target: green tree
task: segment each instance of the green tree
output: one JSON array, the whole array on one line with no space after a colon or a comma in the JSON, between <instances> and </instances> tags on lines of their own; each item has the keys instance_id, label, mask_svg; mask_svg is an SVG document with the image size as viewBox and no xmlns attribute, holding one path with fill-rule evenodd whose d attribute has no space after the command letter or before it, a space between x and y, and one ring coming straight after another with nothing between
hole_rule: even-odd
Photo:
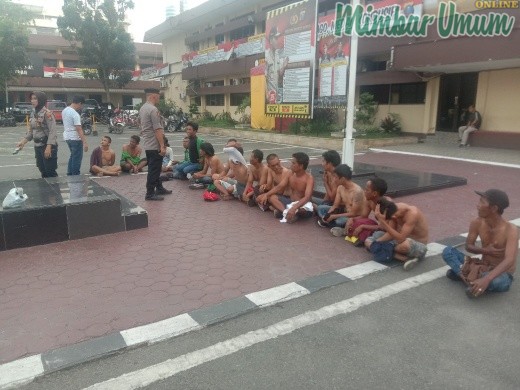
<instances>
[{"instance_id":1,"label":"green tree","mask_svg":"<svg viewBox=\"0 0 520 390\"><path fill-rule=\"evenodd\" d=\"M30 64L27 54L27 50L29 33L27 26L31 19L31 16L21 5L13 3L9 0L0 0L0 91L5 92L7 82L16 77L18 72L27 68Z\"/></svg>"},{"instance_id":2,"label":"green tree","mask_svg":"<svg viewBox=\"0 0 520 390\"><path fill-rule=\"evenodd\" d=\"M134 4L131 0L64 0L63 16L58 18L58 28L63 37L71 42L76 47L80 60L85 67L95 69L95 72L89 71L83 73L86 78L96 78L100 80L107 95L107 101L110 101L110 88L116 85L121 87L130 81L130 77L122 76L124 72L133 69L135 64L135 47L130 36L124 29L124 20L126 11L133 8Z\"/></svg>"}]
</instances>

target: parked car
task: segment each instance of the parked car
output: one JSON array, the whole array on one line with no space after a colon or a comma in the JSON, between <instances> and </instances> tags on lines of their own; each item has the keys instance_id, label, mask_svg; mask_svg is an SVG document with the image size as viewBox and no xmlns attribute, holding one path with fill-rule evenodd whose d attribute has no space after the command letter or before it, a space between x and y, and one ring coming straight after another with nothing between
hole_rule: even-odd
<instances>
[{"instance_id":1,"label":"parked car","mask_svg":"<svg viewBox=\"0 0 520 390\"><path fill-rule=\"evenodd\" d=\"M29 102L16 102L18 103L14 103L12 109L11 108L11 113L15 118L17 122L21 122L24 121L27 115L30 115L33 108L31 103Z\"/></svg>"},{"instance_id":2,"label":"parked car","mask_svg":"<svg viewBox=\"0 0 520 390\"><path fill-rule=\"evenodd\" d=\"M63 123L62 118L62 110L67 107L67 104L64 102L56 100L52 100L47 102L47 108L51 111L52 111L54 115L57 122Z\"/></svg>"},{"instance_id":3,"label":"parked car","mask_svg":"<svg viewBox=\"0 0 520 390\"><path fill-rule=\"evenodd\" d=\"M98 101L94 99L85 99L85 101L83 105L83 111L88 113L89 114L94 114L97 116L100 114L103 109L102 108Z\"/></svg>"}]
</instances>

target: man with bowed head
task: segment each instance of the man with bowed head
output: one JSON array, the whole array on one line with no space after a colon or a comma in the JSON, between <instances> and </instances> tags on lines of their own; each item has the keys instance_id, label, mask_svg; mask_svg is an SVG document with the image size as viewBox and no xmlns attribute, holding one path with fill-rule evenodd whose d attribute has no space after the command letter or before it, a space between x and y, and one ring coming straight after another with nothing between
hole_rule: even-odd
<instances>
[{"instance_id":1,"label":"man with bowed head","mask_svg":"<svg viewBox=\"0 0 520 390\"><path fill-rule=\"evenodd\" d=\"M160 98L160 90L153 88L145 89L146 97L146 101L139 110L139 116L141 127L141 137L145 151L148 164L148 169L145 200L153 201L157 201L165 199L161 195L171 194L173 192L163 187L160 177L163 157L166 152L166 147L164 143L164 131L161 116L156 106Z\"/></svg>"}]
</instances>

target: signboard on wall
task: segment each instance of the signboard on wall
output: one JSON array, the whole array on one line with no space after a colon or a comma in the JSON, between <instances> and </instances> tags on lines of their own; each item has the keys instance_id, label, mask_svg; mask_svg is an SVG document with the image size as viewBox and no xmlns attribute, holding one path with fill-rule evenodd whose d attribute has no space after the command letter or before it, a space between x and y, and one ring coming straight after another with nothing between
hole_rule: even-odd
<instances>
[{"instance_id":1,"label":"signboard on wall","mask_svg":"<svg viewBox=\"0 0 520 390\"><path fill-rule=\"evenodd\" d=\"M315 58L317 1L313 0L307 0L294 3L268 12L266 22L265 57L266 68L265 72L266 80L265 96L266 104L266 115L280 117L307 118L312 116Z\"/></svg>"}]
</instances>

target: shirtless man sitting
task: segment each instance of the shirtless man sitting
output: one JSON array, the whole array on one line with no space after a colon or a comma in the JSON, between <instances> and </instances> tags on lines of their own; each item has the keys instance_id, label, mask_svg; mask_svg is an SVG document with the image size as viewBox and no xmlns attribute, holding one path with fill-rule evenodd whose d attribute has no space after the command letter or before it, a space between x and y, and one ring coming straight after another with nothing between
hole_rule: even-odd
<instances>
[{"instance_id":1,"label":"shirtless man sitting","mask_svg":"<svg viewBox=\"0 0 520 390\"><path fill-rule=\"evenodd\" d=\"M373 235L365 240L365 246L369 249L374 241L388 241L394 243L393 258L404 263L403 267L405 271L412 269L417 263L425 258L429 236L429 230L425 216L417 207L403 203L395 203L383 197L376 207L374 214L380 226L384 231L374 233Z\"/></svg>"},{"instance_id":2,"label":"shirtless man sitting","mask_svg":"<svg viewBox=\"0 0 520 390\"><path fill-rule=\"evenodd\" d=\"M234 139L230 139L227 143L223 150L229 157L228 162L223 171L212 176L214 185L219 191L223 200L229 200L234 198L241 199L245 189L248 179L249 172L246 161L243 156L243 149L239 143Z\"/></svg>"},{"instance_id":3,"label":"shirtless man sitting","mask_svg":"<svg viewBox=\"0 0 520 390\"><path fill-rule=\"evenodd\" d=\"M140 137L137 135L131 135L129 144L123 145L121 158L120 165L123 172L127 172L137 174L138 172L142 172L143 168L148 164L146 158L141 158L142 150L139 145L140 141Z\"/></svg>"},{"instance_id":4,"label":"shirtless man sitting","mask_svg":"<svg viewBox=\"0 0 520 390\"><path fill-rule=\"evenodd\" d=\"M331 233L335 236L342 236L346 235L347 224L349 220L355 217L361 217L366 218L370 213L370 208L365 196L363 189L358 185L352 181L352 170L347 164L339 164L334 170L334 174L338 185L337 190L336 197L332 206L323 205L318 208L319 216L318 224L321 226L331 227Z\"/></svg>"},{"instance_id":5,"label":"shirtless man sitting","mask_svg":"<svg viewBox=\"0 0 520 390\"><path fill-rule=\"evenodd\" d=\"M94 149L91 156L90 163L90 171L93 175L102 176L118 176L121 171L121 167L115 165L115 152L110 148L111 140L110 136L103 136L101 140L100 146Z\"/></svg>"},{"instance_id":6,"label":"shirtless man sitting","mask_svg":"<svg viewBox=\"0 0 520 390\"><path fill-rule=\"evenodd\" d=\"M314 177L306 171L309 163L309 156L302 152L297 152L292 155L291 168L291 174L283 179L273 190L273 194L269 196L269 201L275 209L274 214L276 218L281 218L283 215L288 223L292 223L301 217L307 218L313 216L313 207L310 201L314 190ZM277 195L285 190L288 190L288 195Z\"/></svg>"},{"instance_id":7,"label":"shirtless man sitting","mask_svg":"<svg viewBox=\"0 0 520 390\"><path fill-rule=\"evenodd\" d=\"M281 187L277 187L292 175L292 171L282 166L277 154L269 154L266 159L267 163L267 176L266 183L259 186L257 190L255 190L256 201L262 211L266 211L270 209L269 199L273 194L280 195L285 195L286 186Z\"/></svg>"},{"instance_id":8,"label":"shirtless man sitting","mask_svg":"<svg viewBox=\"0 0 520 390\"><path fill-rule=\"evenodd\" d=\"M476 192L481 197L477 206L478 217L471 221L465 247L467 252L474 254L482 255L482 260L472 264L482 264L488 267L487 272L475 274L476 280L466 280L469 284L466 290L467 295L471 297L478 297L487 291L494 292L503 292L508 291L512 283L517 261L518 251L519 232L517 227L503 219L502 215L504 210L509 206L509 200L507 194L497 189L491 189L484 192ZM452 247L446 247L442 255L443 259L450 267L445 276L453 280L461 280L461 268L466 260L472 263L462 252ZM476 245L477 237L480 237L481 245Z\"/></svg>"},{"instance_id":9,"label":"shirtless man sitting","mask_svg":"<svg viewBox=\"0 0 520 390\"><path fill-rule=\"evenodd\" d=\"M263 151L256 149L251 152L249 163L250 161L248 181L246 186L246 190L244 191L243 200L245 202L252 207L256 205L255 196L254 197L255 191L254 193L255 188L258 190L260 186L261 186L267 182L267 174L268 176L267 167L262 163L263 159Z\"/></svg>"},{"instance_id":10,"label":"shirtless man sitting","mask_svg":"<svg viewBox=\"0 0 520 390\"><path fill-rule=\"evenodd\" d=\"M215 155L214 147L209 142L205 142L200 145L200 155L203 159L204 162L202 170L194 173L193 174L191 180L194 182L188 186L191 189L195 189L204 188L205 186L213 183L212 175L217 174L221 174L224 170L224 165L220 159Z\"/></svg>"}]
</instances>

